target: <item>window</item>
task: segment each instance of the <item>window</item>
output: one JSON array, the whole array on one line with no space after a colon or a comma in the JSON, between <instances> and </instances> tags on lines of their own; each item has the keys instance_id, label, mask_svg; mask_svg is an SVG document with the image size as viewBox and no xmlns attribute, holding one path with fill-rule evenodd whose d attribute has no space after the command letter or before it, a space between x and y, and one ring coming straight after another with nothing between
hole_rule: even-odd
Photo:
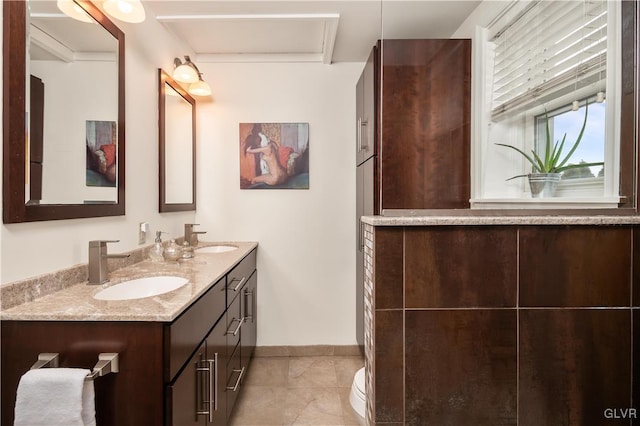
<instances>
[{"instance_id":1,"label":"window","mask_svg":"<svg viewBox=\"0 0 640 426\"><path fill-rule=\"evenodd\" d=\"M546 124L548 119L551 141L558 141L565 140L562 158L569 153L580 134L582 120L587 112L585 129L579 145L568 159L566 164L604 163L605 157L605 102L596 102L595 96L577 104L575 110L573 105L568 105L535 117L535 151L544 158L546 142ZM601 164L588 167L569 169L562 173L562 179L604 179L604 168ZM590 103L587 110L586 102Z\"/></svg>"},{"instance_id":2,"label":"window","mask_svg":"<svg viewBox=\"0 0 640 426\"><path fill-rule=\"evenodd\" d=\"M620 121L616 105L619 89L620 37L616 28L620 28L620 2L602 0L558 1L511 2L487 28L477 28L474 40L474 100L472 144L473 167L472 174L472 208L493 208L512 205L519 208L534 204L537 209L547 202L554 208L561 202L568 208L594 207L599 208L617 207L618 200L619 145L618 128L612 124ZM597 166L571 169L564 172L557 195L561 199L532 200L526 178L507 180L511 177L531 173L530 164L517 152L500 147L495 144L513 145L525 152L544 153L546 136L544 127L545 113L549 116L553 142L568 134L563 156L569 152L581 129L587 100L589 105L585 135L567 163L605 163Z\"/></svg>"}]
</instances>

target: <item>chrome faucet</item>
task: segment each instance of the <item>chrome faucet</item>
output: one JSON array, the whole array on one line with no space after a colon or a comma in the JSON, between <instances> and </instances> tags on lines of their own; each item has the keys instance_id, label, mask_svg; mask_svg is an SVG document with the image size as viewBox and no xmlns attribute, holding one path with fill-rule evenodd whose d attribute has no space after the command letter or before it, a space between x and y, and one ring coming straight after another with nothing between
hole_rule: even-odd
<instances>
[{"instance_id":1,"label":"chrome faucet","mask_svg":"<svg viewBox=\"0 0 640 426\"><path fill-rule=\"evenodd\" d=\"M105 241L107 240L96 240L92 241L89 241L89 252L88 271L89 275L88 280L88 284L101 284L108 281L108 271L107 258L126 258L130 256L129 254L118 254L108 255L107 250L107 243L112 243L119 242L119 240Z\"/></svg>"},{"instance_id":2,"label":"chrome faucet","mask_svg":"<svg viewBox=\"0 0 640 426\"><path fill-rule=\"evenodd\" d=\"M199 226L199 224L194 224L187 223L185 226L184 240L190 244L191 246L196 247L198 244L198 239L197 235L200 234L204 234L207 232L205 231L194 231L193 227L195 226Z\"/></svg>"}]
</instances>

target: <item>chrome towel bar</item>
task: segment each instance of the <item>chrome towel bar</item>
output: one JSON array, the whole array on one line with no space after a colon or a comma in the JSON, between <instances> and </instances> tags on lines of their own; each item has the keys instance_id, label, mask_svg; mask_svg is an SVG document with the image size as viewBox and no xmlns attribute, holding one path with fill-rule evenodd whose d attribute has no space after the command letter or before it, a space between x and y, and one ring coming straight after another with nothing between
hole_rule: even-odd
<instances>
[{"instance_id":1,"label":"chrome towel bar","mask_svg":"<svg viewBox=\"0 0 640 426\"><path fill-rule=\"evenodd\" d=\"M115 373L119 372L118 353L100 353L98 356L98 361L92 370L87 376L85 380L93 380L98 377L111 373ZM59 364L59 353L39 353L37 362L29 369L48 368L58 368Z\"/></svg>"}]
</instances>

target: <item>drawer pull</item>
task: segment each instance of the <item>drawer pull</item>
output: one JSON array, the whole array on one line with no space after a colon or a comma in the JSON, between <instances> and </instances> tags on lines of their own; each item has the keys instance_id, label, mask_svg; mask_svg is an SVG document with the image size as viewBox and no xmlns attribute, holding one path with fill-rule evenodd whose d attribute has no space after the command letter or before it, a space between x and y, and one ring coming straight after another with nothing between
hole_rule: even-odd
<instances>
[{"instance_id":1,"label":"drawer pull","mask_svg":"<svg viewBox=\"0 0 640 426\"><path fill-rule=\"evenodd\" d=\"M238 321L238 325L234 331L232 332L230 331L231 327L226 331L225 335L229 335L231 334L234 336L236 336L239 331L245 320L245 318L243 317L239 319L234 318L232 319L231 324L235 321Z\"/></svg>"},{"instance_id":2,"label":"drawer pull","mask_svg":"<svg viewBox=\"0 0 640 426\"><path fill-rule=\"evenodd\" d=\"M244 316L245 320L253 322L254 318L255 294L253 290L245 290L244 294L245 298L245 314ZM249 296L251 296L251 315L247 315L248 310L247 305L248 307Z\"/></svg>"},{"instance_id":3,"label":"drawer pull","mask_svg":"<svg viewBox=\"0 0 640 426\"><path fill-rule=\"evenodd\" d=\"M213 422L214 411L218 410L218 398L217 379L218 373L217 369L218 363L218 354L216 353L213 359L202 360L196 363L196 422L199 416L207 416L209 422ZM207 394L206 401L203 394ZM204 381L201 379L204 372Z\"/></svg>"},{"instance_id":4,"label":"drawer pull","mask_svg":"<svg viewBox=\"0 0 640 426\"><path fill-rule=\"evenodd\" d=\"M236 392L240 384L245 371L245 367L242 367L241 370L233 369L232 371L235 373L239 373L238 377L234 386L227 386L227 388L226 389L231 391Z\"/></svg>"},{"instance_id":5,"label":"drawer pull","mask_svg":"<svg viewBox=\"0 0 640 426\"><path fill-rule=\"evenodd\" d=\"M237 292L243 285L246 280L246 279L244 276L242 279L238 280L237 278L233 278L229 284L233 283L235 281L239 281L237 285L232 289L235 292Z\"/></svg>"}]
</instances>

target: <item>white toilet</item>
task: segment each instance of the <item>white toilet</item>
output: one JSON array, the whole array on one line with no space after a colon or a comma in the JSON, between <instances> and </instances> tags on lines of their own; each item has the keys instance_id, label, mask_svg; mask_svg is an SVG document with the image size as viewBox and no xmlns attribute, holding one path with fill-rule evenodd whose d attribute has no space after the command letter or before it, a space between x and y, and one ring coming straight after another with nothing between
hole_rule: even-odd
<instances>
[{"instance_id":1,"label":"white toilet","mask_svg":"<svg viewBox=\"0 0 640 426\"><path fill-rule=\"evenodd\" d=\"M366 424L365 418L366 406L365 381L365 369L364 367L356 372L352 385L350 395L350 403L358 419L360 425L365 426Z\"/></svg>"}]
</instances>

